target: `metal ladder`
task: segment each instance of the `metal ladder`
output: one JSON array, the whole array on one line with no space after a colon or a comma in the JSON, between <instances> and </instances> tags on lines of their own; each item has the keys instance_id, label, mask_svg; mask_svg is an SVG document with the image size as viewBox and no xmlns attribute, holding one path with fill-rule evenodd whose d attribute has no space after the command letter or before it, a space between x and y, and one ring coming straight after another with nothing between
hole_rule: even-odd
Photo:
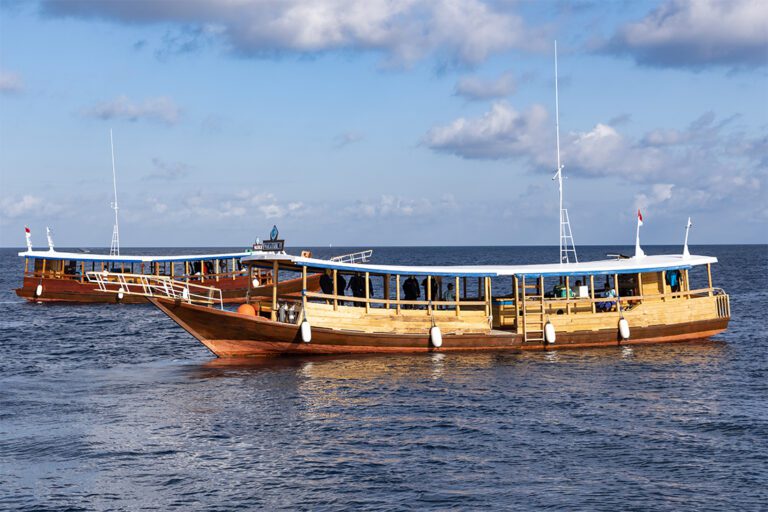
<instances>
[{"instance_id":1,"label":"metal ladder","mask_svg":"<svg viewBox=\"0 0 768 512\"><path fill-rule=\"evenodd\" d=\"M560 214L560 263L570 263L572 259L568 256L572 254L573 262L578 263L578 259L571 230L568 213L567 209L561 209Z\"/></svg>"},{"instance_id":2,"label":"metal ladder","mask_svg":"<svg viewBox=\"0 0 768 512\"><path fill-rule=\"evenodd\" d=\"M521 310L522 320L523 343L536 342L542 343L545 338L544 333L545 317L544 310L543 279L539 277L538 290L537 294L533 295L526 294L526 289L531 288L537 289L537 285L526 285L525 275L519 281L521 288L519 295L522 300Z\"/></svg>"}]
</instances>

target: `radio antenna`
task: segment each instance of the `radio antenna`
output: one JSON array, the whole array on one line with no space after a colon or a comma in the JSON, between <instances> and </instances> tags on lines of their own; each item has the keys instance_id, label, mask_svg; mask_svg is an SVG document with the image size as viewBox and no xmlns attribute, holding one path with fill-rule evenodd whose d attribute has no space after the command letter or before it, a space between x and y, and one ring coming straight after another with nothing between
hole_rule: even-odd
<instances>
[{"instance_id":1,"label":"radio antenna","mask_svg":"<svg viewBox=\"0 0 768 512\"><path fill-rule=\"evenodd\" d=\"M559 195L559 263L570 263L570 259L569 255L572 254L574 262L578 263L578 260L571 230L567 209L563 208L563 178L562 171L564 167L561 162L560 149L559 105L558 75L557 52L557 41L554 42L555 56L555 97L556 119L556 139L557 161L557 170L552 179L558 181Z\"/></svg>"},{"instance_id":2,"label":"radio antenna","mask_svg":"<svg viewBox=\"0 0 768 512\"><path fill-rule=\"evenodd\" d=\"M114 210L115 218L111 243L110 248L110 255L119 255L120 253L119 233L118 216L118 211L119 209L117 199L116 177L115 162L113 136L112 129L110 129L111 156L112 160L113 183L114 197L114 201L110 206Z\"/></svg>"}]
</instances>

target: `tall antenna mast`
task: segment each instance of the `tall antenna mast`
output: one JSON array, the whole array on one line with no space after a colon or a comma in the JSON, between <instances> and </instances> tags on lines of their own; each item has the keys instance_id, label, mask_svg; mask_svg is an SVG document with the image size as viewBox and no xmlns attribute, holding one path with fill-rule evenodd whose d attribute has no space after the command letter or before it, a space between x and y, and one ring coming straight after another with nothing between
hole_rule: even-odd
<instances>
[{"instance_id":1,"label":"tall antenna mast","mask_svg":"<svg viewBox=\"0 0 768 512\"><path fill-rule=\"evenodd\" d=\"M563 178L562 171L564 167L561 162L560 149L559 106L558 67L557 58L557 41L554 42L555 54L555 96L556 118L556 136L557 158L557 170L552 179L558 179L559 197L559 263L570 263L570 256L572 253L573 261L578 263L578 261L570 225L567 209L563 208Z\"/></svg>"},{"instance_id":2,"label":"tall antenna mast","mask_svg":"<svg viewBox=\"0 0 768 512\"><path fill-rule=\"evenodd\" d=\"M113 136L112 129L110 129L111 154L112 160L113 181L114 197L114 201L111 205L111 207L114 211L115 215L115 219L110 249L110 255L120 255L119 240L118 211L116 180L115 162Z\"/></svg>"}]
</instances>

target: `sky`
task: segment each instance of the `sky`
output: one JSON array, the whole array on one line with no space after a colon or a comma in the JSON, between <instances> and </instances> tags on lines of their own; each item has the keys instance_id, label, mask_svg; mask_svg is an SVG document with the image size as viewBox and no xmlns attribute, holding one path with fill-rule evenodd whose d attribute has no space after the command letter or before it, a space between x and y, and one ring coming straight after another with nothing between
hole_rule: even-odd
<instances>
[{"instance_id":1,"label":"sky","mask_svg":"<svg viewBox=\"0 0 768 512\"><path fill-rule=\"evenodd\" d=\"M36 247L45 247L45 228L50 225L57 247L109 247L114 221L110 129L114 136L121 246L247 246L276 225L290 246L479 245L557 245L559 241L556 137L554 47L557 40L561 152L565 199L576 244L634 244L638 208L644 217L643 244L682 244L687 217L692 217L691 244L768 243L768 10L762 0L556 1L472 0L193 0L178 1L0 0L0 246L22 247L27 224Z\"/></svg>"}]
</instances>

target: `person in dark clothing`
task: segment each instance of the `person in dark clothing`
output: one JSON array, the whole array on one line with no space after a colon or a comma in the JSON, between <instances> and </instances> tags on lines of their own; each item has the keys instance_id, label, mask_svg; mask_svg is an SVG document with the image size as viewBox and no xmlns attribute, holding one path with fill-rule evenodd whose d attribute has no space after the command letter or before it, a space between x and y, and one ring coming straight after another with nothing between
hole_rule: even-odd
<instances>
[{"instance_id":1,"label":"person in dark clothing","mask_svg":"<svg viewBox=\"0 0 768 512\"><path fill-rule=\"evenodd\" d=\"M321 289L324 294L333 294L333 281L330 270L326 270L324 274L320 277L320 285Z\"/></svg>"},{"instance_id":2,"label":"person in dark clothing","mask_svg":"<svg viewBox=\"0 0 768 512\"><path fill-rule=\"evenodd\" d=\"M414 276L410 276L403 284L403 288L404 296L405 300L410 301L417 300L420 295L420 291L418 282ZM411 305L405 305L403 309L412 309L415 307Z\"/></svg>"},{"instance_id":3,"label":"person in dark clothing","mask_svg":"<svg viewBox=\"0 0 768 512\"><path fill-rule=\"evenodd\" d=\"M337 272L337 291L338 295L343 296L345 295L346 283L347 285L346 280L341 273ZM338 305L344 305L345 303L340 301Z\"/></svg>"},{"instance_id":4,"label":"person in dark clothing","mask_svg":"<svg viewBox=\"0 0 768 512\"><path fill-rule=\"evenodd\" d=\"M681 285L680 287L681 275L679 270L674 270L666 273L666 283L671 287L671 292L675 293L680 291Z\"/></svg>"},{"instance_id":5,"label":"person in dark clothing","mask_svg":"<svg viewBox=\"0 0 768 512\"><path fill-rule=\"evenodd\" d=\"M347 289L351 289L353 296L359 298L365 298L365 280L363 276L359 273L355 273L350 279ZM364 303L355 301L354 305L359 307L363 307Z\"/></svg>"},{"instance_id":6,"label":"person in dark clothing","mask_svg":"<svg viewBox=\"0 0 768 512\"><path fill-rule=\"evenodd\" d=\"M424 289L425 297L430 297L434 301L439 300L439 286L436 279L432 277L427 277L422 280L422 285ZM428 280L431 286L431 296L428 292Z\"/></svg>"}]
</instances>

